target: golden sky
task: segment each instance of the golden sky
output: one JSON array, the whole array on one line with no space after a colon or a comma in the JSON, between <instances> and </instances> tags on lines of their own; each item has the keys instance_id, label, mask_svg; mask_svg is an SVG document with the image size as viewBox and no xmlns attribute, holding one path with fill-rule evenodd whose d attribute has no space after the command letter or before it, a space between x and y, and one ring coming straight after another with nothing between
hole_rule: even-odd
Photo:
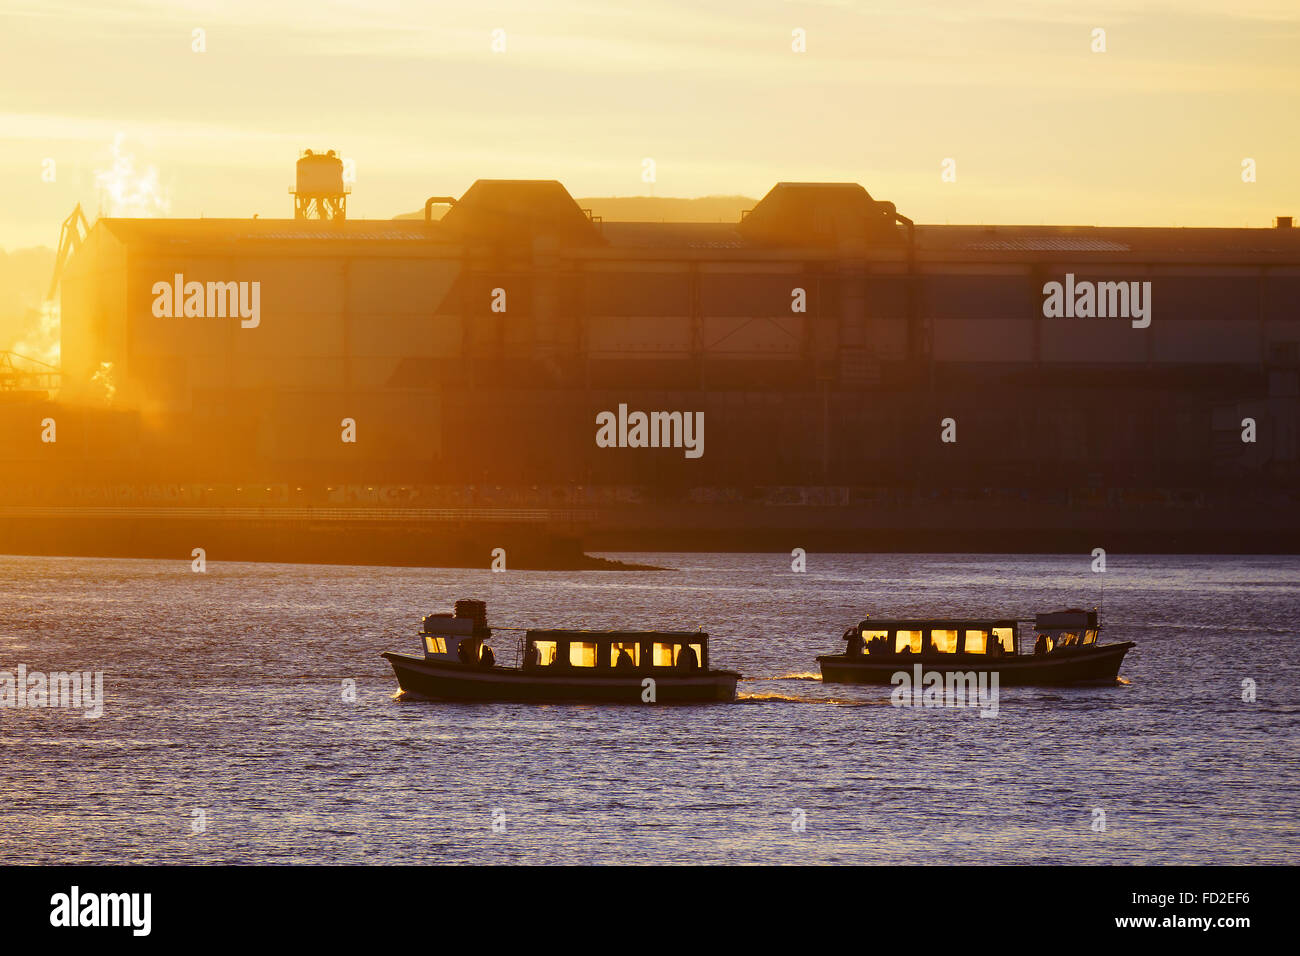
<instances>
[{"instance_id":1,"label":"golden sky","mask_svg":"<svg viewBox=\"0 0 1300 956\"><path fill-rule=\"evenodd\" d=\"M894 2L739 0L482 0L454 2L0 0L0 248L55 244L59 223L78 200L89 214L138 211L177 216L289 216L293 164L301 148L337 149L357 166L350 216L384 218L418 209L429 194L458 194L479 177L557 178L576 196L762 194L777 180L856 180L919 222L962 222L1265 226L1278 214L1300 214L1300 4L1293 0L1171 0L1083 4L1061 0L901 0ZM156 195L107 197L95 174L112 168L114 141L137 182L156 174ZM1241 182L1245 158L1256 160L1257 183ZM655 160L656 183L642 181L643 159ZM795 29L806 30L806 53L791 50ZM956 182L940 181L946 158L955 160ZM205 30L206 52L193 52L193 30ZM1105 31L1106 52L1093 52L1097 27ZM491 49L496 29L505 31L505 51Z\"/></svg>"}]
</instances>

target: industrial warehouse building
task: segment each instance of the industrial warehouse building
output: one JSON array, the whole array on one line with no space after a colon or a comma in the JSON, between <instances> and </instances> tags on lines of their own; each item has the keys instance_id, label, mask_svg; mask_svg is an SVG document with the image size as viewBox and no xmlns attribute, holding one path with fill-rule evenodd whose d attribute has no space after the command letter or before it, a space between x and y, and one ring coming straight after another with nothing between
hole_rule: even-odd
<instances>
[{"instance_id":1,"label":"industrial warehouse building","mask_svg":"<svg viewBox=\"0 0 1300 956\"><path fill-rule=\"evenodd\" d=\"M18 442L9 453L15 472L54 485L174 483L210 491L253 484L313 502L342 487L408 488L407 499L464 501L470 487L580 505L635 501L647 508L640 523L697 528L735 503L815 502L847 508L832 524L842 533L881 527L871 503L940 501L949 508L980 497L1024 501L1026 530L1096 498L1193 508L1222 530L1285 511L1294 527L1300 378L1300 231L1285 229L1187 229L915 225L856 184L780 183L738 223L603 222L582 210L558 181L478 181L438 219L410 220L99 220L67 267L62 284L63 439L56 449ZM600 447L597 416L622 411L703 413L701 454L674 447ZM752 510L736 526L768 520ZM783 527L801 526L787 509Z\"/></svg>"}]
</instances>

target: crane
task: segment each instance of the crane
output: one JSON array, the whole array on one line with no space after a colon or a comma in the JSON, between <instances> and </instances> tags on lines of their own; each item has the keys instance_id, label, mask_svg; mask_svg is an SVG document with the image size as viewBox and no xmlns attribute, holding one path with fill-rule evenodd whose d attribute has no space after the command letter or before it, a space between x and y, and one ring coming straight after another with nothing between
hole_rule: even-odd
<instances>
[{"instance_id":1,"label":"crane","mask_svg":"<svg viewBox=\"0 0 1300 956\"><path fill-rule=\"evenodd\" d=\"M66 262L71 255L81 244L91 229L79 202L62 224L58 248L50 286L45 298L49 300L54 299Z\"/></svg>"}]
</instances>

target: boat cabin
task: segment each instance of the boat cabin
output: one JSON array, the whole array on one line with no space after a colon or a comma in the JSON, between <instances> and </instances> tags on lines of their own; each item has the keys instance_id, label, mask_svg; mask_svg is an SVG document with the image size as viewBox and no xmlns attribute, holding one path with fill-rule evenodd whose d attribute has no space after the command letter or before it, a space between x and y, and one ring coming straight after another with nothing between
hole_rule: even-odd
<instances>
[{"instance_id":1,"label":"boat cabin","mask_svg":"<svg viewBox=\"0 0 1300 956\"><path fill-rule=\"evenodd\" d=\"M426 659L474 664L482 663L491 652L484 643L491 633L482 617L474 616L458 616L448 613L428 614L423 620L421 633Z\"/></svg>"},{"instance_id":2,"label":"boat cabin","mask_svg":"<svg viewBox=\"0 0 1300 956\"><path fill-rule=\"evenodd\" d=\"M845 633L848 656L882 656L956 654L1002 656L1018 654L1016 620L873 620L867 619Z\"/></svg>"},{"instance_id":3,"label":"boat cabin","mask_svg":"<svg viewBox=\"0 0 1300 956\"><path fill-rule=\"evenodd\" d=\"M605 631L562 629L530 629L524 634L524 669L589 670L593 673L614 670L652 671L656 669L709 670L708 636L705 632Z\"/></svg>"},{"instance_id":4,"label":"boat cabin","mask_svg":"<svg viewBox=\"0 0 1300 956\"><path fill-rule=\"evenodd\" d=\"M1084 646L1096 644L1100 630L1097 612L1077 609L1035 615L1035 654L1050 653L1059 649Z\"/></svg>"}]
</instances>

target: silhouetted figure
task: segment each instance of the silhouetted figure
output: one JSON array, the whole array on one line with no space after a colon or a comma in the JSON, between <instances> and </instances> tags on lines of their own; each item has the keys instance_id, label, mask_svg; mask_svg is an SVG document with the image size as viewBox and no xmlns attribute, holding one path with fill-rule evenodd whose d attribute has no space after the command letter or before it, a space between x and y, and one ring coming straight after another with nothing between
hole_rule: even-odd
<instances>
[{"instance_id":1,"label":"silhouetted figure","mask_svg":"<svg viewBox=\"0 0 1300 956\"><path fill-rule=\"evenodd\" d=\"M615 665L617 669L625 670L635 668L635 662L632 656L626 648L621 647Z\"/></svg>"},{"instance_id":2,"label":"silhouetted figure","mask_svg":"<svg viewBox=\"0 0 1300 956\"><path fill-rule=\"evenodd\" d=\"M861 656L864 652L864 641L860 631L854 628L846 632L845 637L847 644L847 655L851 657L856 657Z\"/></svg>"},{"instance_id":3,"label":"silhouetted figure","mask_svg":"<svg viewBox=\"0 0 1300 956\"><path fill-rule=\"evenodd\" d=\"M524 661L524 667L538 667L540 660L540 654L538 649L535 645L529 644L525 652Z\"/></svg>"},{"instance_id":4,"label":"silhouetted figure","mask_svg":"<svg viewBox=\"0 0 1300 956\"><path fill-rule=\"evenodd\" d=\"M1044 635L1040 634L1037 638L1034 647L1034 655L1043 655L1047 653L1048 638Z\"/></svg>"},{"instance_id":5,"label":"silhouetted figure","mask_svg":"<svg viewBox=\"0 0 1300 956\"><path fill-rule=\"evenodd\" d=\"M678 657L677 665L680 670L687 671L692 671L698 668L698 660L692 647L688 645L681 648Z\"/></svg>"},{"instance_id":6,"label":"silhouetted figure","mask_svg":"<svg viewBox=\"0 0 1300 956\"><path fill-rule=\"evenodd\" d=\"M494 666L495 662L495 654L489 646L483 645L479 663L483 668L490 668Z\"/></svg>"}]
</instances>

